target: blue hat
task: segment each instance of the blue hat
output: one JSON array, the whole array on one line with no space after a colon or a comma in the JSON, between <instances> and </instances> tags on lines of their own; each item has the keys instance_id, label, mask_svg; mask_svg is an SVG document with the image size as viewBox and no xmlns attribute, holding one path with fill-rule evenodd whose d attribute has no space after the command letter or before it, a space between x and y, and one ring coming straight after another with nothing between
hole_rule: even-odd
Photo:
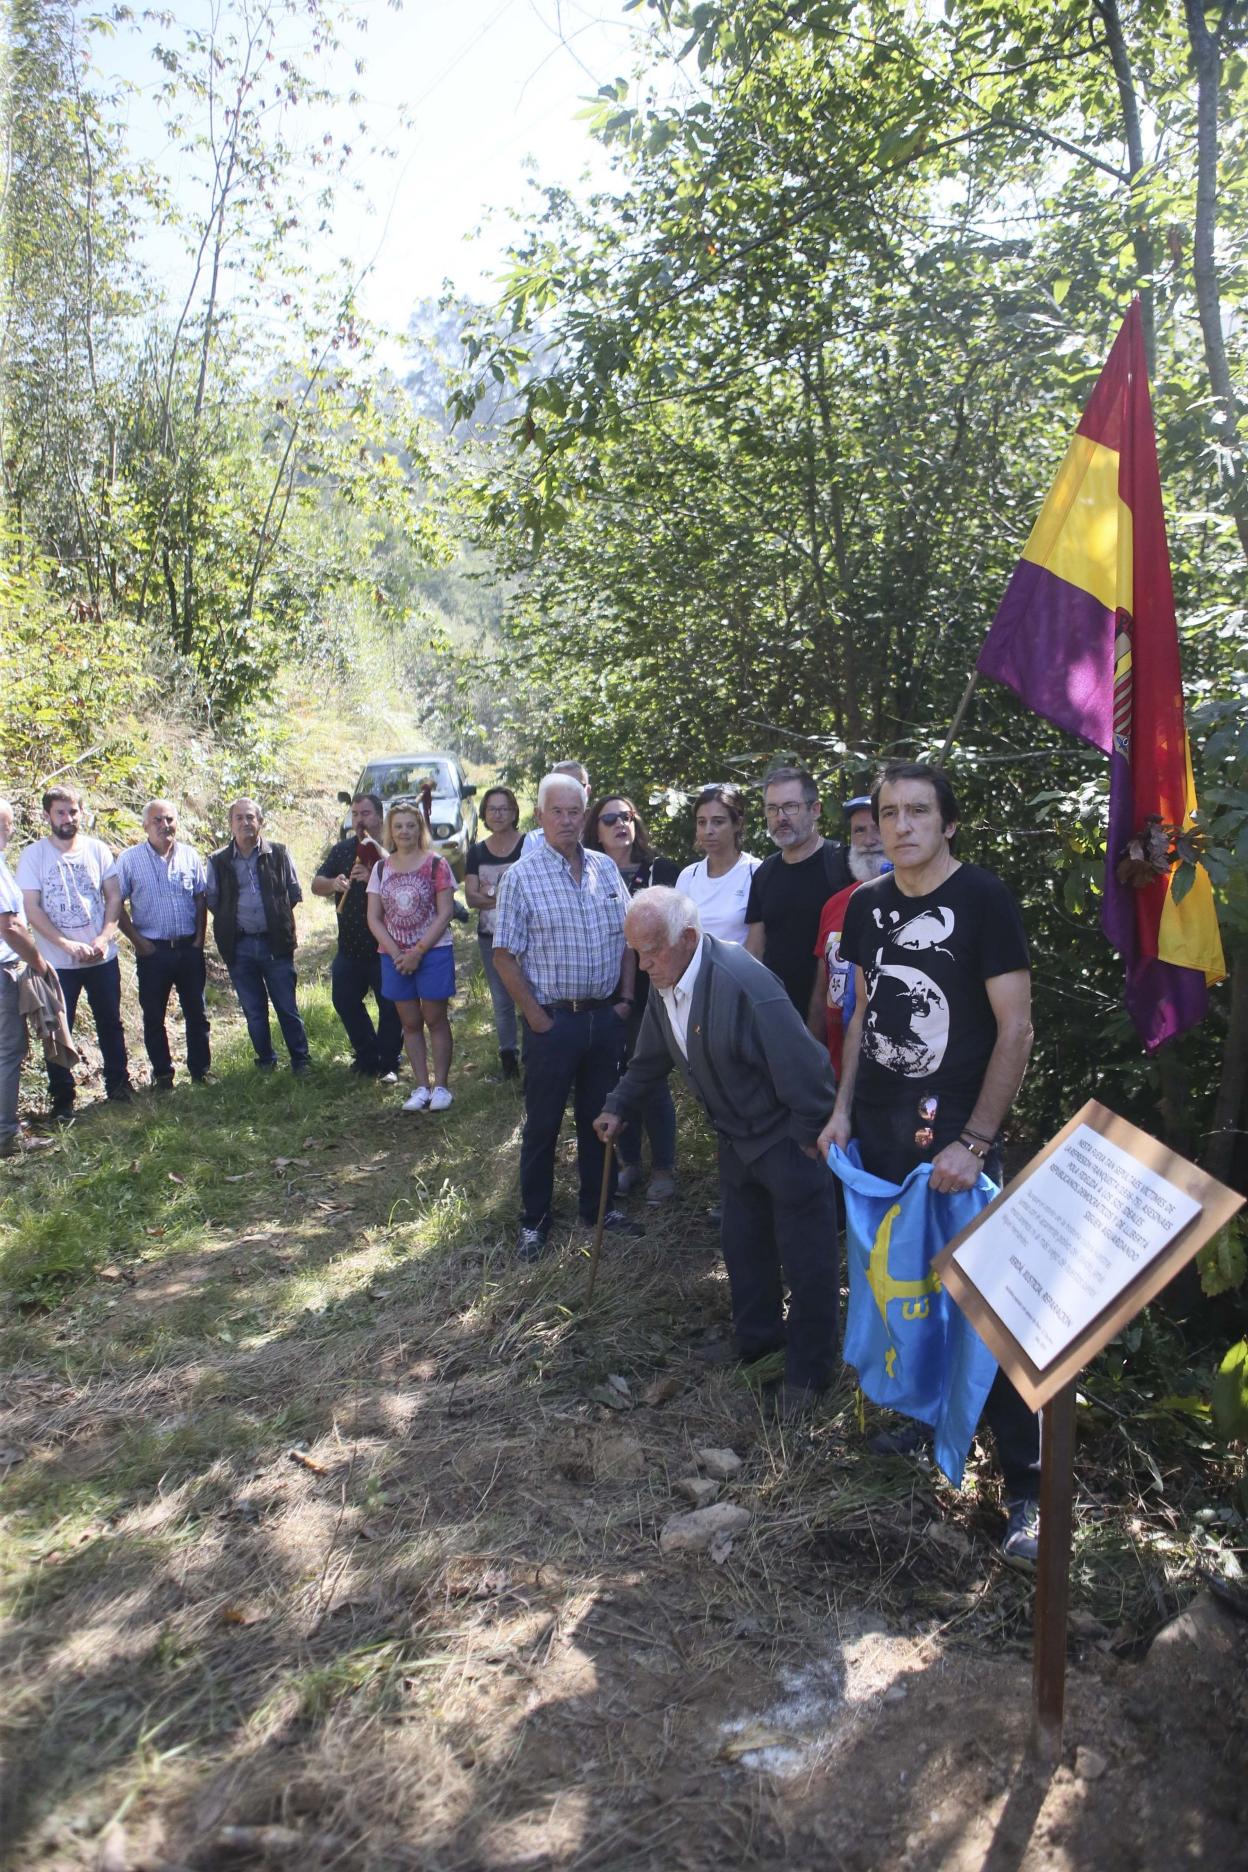
<instances>
[{"instance_id":1,"label":"blue hat","mask_svg":"<svg viewBox=\"0 0 1248 1872\"><path fill-rule=\"evenodd\" d=\"M870 795L863 795L854 797L844 802L841 809L843 816L847 818L854 812L858 810L871 807L872 802Z\"/></svg>"}]
</instances>

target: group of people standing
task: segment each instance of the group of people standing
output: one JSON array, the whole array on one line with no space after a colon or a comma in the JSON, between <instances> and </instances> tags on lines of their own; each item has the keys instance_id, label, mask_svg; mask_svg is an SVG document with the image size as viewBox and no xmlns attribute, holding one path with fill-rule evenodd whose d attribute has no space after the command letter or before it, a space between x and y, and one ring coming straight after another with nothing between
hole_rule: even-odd
<instances>
[{"instance_id":1,"label":"group of people standing","mask_svg":"<svg viewBox=\"0 0 1248 1872\"><path fill-rule=\"evenodd\" d=\"M230 840L206 858L180 837L177 808L169 799L152 799L142 813L144 840L118 853L85 830L82 798L77 789L60 784L42 795L45 834L22 850L15 877L3 856L14 829L13 808L0 801L0 1156L38 1147L44 1141L18 1123L18 1087L27 1045L26 1012L43 1012L51 1117L60 1122L73 1117L76 1103L72 1034L80 1001L85 997L94 1019L107 1099L126 1104L134 1095L122 1018L118 936L133 945L144 1038L155 1090L172 1091L175 1071L166 1025L170 999L176 991L185 1026L187 1071L193 1083L208 1080L211 1064L210 1024L205 1001L207 916L246 1021L259 1070L277 1066L269 1013L275 1013L296 1074L310 1067L307 1034L296 1003L295 910L303 896L289 852L263 835L263 813L255 801L240 798L229 807Z\"/></svg>"},{"instance_id":2,"label":"group of people standing","mask_svg":"<svg viewBox=\"0 0 1248 1872\"><path fill-rule=\"evenodd\" d=\"M650 1145L649 1202L667 1202L675 1189L677 1119L668 1078L677 1069L709 1119L718 1143L721 1244L732 1296L733 1338L698 1349L710 1361L784 1355L776 1409L798 1415L831 1383L837 1360L838 1228L827 1151L855 1140L866 1171L895 1186L926 1162L933 1192L971 1189L983 1170L1000 1182L1000 1128L1021 1082L1031 1046L1029 957L1019 911L997 877L954 856L958 805L943 771L897 763L844 808L845 844L822 837L819 790L808 771L786 765L765 777L762 800L773 852L763 861L744 851L745 799L732 783L708 783L694 799L698 859L681 869L655 853L638 807L623 793L590 794L585 768L565 761L540 781L534 831L522 832L515 793L491 786L481 804L486 833L469 851L466 884L497 1024L501 1078L523 1080L518 1256L540 1258L553 1225L556 1146L569 1099L576 1119L579 1221L592 1227L606 1179L605 1229L625 1237L646 1231L614 1198L643 1184L643 1138ZM295 1074L309 1070L309 1045L296 1000L295 911L303 896L289 852L264 836L262 809L249 798L231 804L229 842L205 858L179 838L176 807L155 799L143 810L144 841L117 855L83 830L81 796L61 785L44 794L45 835L22 852L15 880L0 856L0 1155L38 1144L17 1122L17 1086L26 1043L20 984L55 985L67 1031L84 993L94 1015L109 1099L132 1094L120 1012L119 933L134 945L146 1046L157 1090L175 1083L165 1021L172 992L182 1003L190 1079L204 1081L211 1065L203 954L209 913L262 1072L276 1065L269 1012L275 1013ZM404 1050L415 1082L403 1110L443 1112L451 1106L454 880L417 802L362 796L351 804L351 833L330 846L311 886L339 911L331 997L353 1048L353 1070L397 1085ZM985 1408L1005 1471L1011 1558L1034 1555L1038 1423L1001 1374ZM47 1062L53 1116L72 1113L75 1083L62 1055ZM13 830L13 810L0 801L0 854ZM904 1447L914 1431L886 1434L883 1447Z\"/></svg>"},{"instance_id":3,"label":"group of people standing","mask_svg":"<svg viewBox=\"0 0 1248 1872\"><path fill-rule=\"evenodd\" d=\"M822 837L818 786L803 768L779 767L764 780L764 813L775 851L762 862L741 851L745 802L729 784L704 787L694 803L701 858L668 883L657 873L637 810L620 794L591 800L578 774L554 770L538 786L538 836L521 844L513 818L491 900L490 967L497 1007L517 1009L525 1033L518 1256L531 1261L545 1253L553 1221L555 1143L570 1098L577 1132L579 1222L593 1225L601 1186L618 1187L605 1149L623 1146L620 1185L630 1184L627 1139L649 1112L664 1111L671 1071L678 1071L717 1135L721 1245L731 1293L733 1336L697 1348L707 1361L750 1364L776 1353L784 1363L773 1406L783 1418L803 1416L832 1381L837 1366L838 1226L828 1151L855 1142L866 1172L895 1187L926 1163L933 1193L963 1191L1001 1173L1000 1129L1022 1080L1032 1041L1028 949L1017 907L998 878L954 855L959 807L944 772L918 764L891 764L868 794L845 802L846 845ZM1011 1561L1034 1562L1038 1543L1039 1422L1001 1372L984 1407L1003 1470L1008 1514L1002 1549ZM880 1451L904 1451L922 1441L922 1427L908 1424L876 1438ZM623 1208L607 1207L604 1228L625 1235L644 1232ZM660 1174L675 1165L665 1141L652 1145Z\"/></svg>"}]
</instances>

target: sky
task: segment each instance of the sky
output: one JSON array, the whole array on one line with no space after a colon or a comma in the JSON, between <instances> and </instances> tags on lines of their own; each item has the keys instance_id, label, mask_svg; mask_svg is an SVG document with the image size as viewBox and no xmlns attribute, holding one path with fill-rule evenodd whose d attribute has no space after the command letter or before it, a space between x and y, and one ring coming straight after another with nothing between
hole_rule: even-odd
<instances>
[{"instance_id":1,"label":"sky","mask_svg":"<svg viewBox=\"0 0 1248 1872\"><path fill-rule=\"evenodd\" d=\"M364 94L363 114L373 135L398 149L393 162L370 157L355 137L354 172L364 184L317 258L326 261L346 255L357 275L368 269L360 297L367 317L395 331L404 329L414 303L437 296L447 280L472 297L486 297L514 225L506 210L536 203L533 178L571 188L610 180L607 158L576 117L600 86L633 72L632 34L648 18L644 9L625 13L625 0L406 0L401 10L385 0L359 0L357 24L347 30L331 81L340 92L354 85ZM180 159L159 130L152 92L161 74L151 58L160 28L147 24L139 31L94 45L93 56L104 79L122 78L129 84L129 142L135 152L158 162L179 188ZM173 0L179 25L207 24L210 0ZM158 233L147 249L167 276L173 260L163 267ZM225 10L242 10L238 0L223 0ZM366 62L362 76L352 70L357 56Z\"/></svg>"}]
</instances>

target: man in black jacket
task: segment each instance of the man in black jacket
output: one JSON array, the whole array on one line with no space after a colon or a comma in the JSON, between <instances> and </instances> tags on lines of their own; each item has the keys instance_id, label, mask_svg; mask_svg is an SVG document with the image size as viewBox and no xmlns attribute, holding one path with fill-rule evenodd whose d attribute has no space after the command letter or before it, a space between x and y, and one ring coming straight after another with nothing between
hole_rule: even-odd
<instances>
[{"instance_id":1,"label":"man in black jacket","mask_svg":"<svg viewBox=\"0 0 1248 1872\"><path fill-rule=\"evenodd\" d=\"M229 810L231 842L209 856L208 907L213 914L214 935L244 1014L259 1070L271 1070L277 1065L270 1024L270 1000L289 1052L292 1072L304 1073L310 1065L307 1035L296 1002L297 975L293 959L297 941L294 912L303 895L288 849L262 837L263 813L255 801L242 797Z\"/></svg>"},{"instance_id":2,"label":"man in black jacket","mask_svg":"<svg viewBox=\"0 0 1248 1872\"><path fill-rule=\"evenodd\" d=\"M785 1416L800 1413L832 1380L836 1365L837 1237L832 1180L814 1147L836 1097L827 1052L810 1035L775 975L740 947L702 934L695 904L680 892L655 886L634 897L625 921L625 935L653 987L629 1068L607 1099L595 1128L604 1141L615 1138L652 1089L676 1064L718 1133L722 1220L721 1243L730 1283L736 1351L748 1363L783 1347L786 1367L780 1407Z\"/></svg>"}]
</instances>

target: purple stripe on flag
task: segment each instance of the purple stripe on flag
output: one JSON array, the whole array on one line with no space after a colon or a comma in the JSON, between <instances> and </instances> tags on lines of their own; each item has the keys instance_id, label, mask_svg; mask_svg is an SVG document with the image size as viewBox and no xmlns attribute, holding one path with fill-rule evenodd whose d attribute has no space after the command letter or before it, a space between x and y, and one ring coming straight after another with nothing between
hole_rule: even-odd
<instances>
[{"instance_id":1,"label":"purple stripe on flag","mask_svg":"<svg viewBox=\"0 0 1248 1872\"><path fill-rule=\"evenodd\" d=\"M976 669L1011 688L1028 708L1108 754L1112 748L1115 614L1090 593L1028 560L1019 559L980 654Z\"/></svg>"},{"instance_id":2,"label":"purple stripe on flag","mask_svg":"<svg viewBox=\"0 0 1248 1872\"><path fill-rule=\"evenodd\" d=\"M1201 971L1149 958L1128 969L1124 1002L1146 1049L1150 1054L1167 1040L1202 1021L1207 1013L1208 991L1205 976Z\"/></svg>"},{"instance_id":3,"label":"purple stripe on flag","mask_svg":"<svg viewBox=\"0 0 1248 1872\"><path fill-rule=\"evenodd\" d=\"M1106 938L1124 959L1126 978L1124 998L1127 1010L1148 1052L1203 1020L1208 1007L1208 989L1202 971L1183 967L1141 953L1141 896L1134 885L1119 883L1114 871L1133 832L1132 776L1129 761L1117 751L1111 756L1110 789L1104 891L1101 922Z\"/></svg>"}]
</instances>

